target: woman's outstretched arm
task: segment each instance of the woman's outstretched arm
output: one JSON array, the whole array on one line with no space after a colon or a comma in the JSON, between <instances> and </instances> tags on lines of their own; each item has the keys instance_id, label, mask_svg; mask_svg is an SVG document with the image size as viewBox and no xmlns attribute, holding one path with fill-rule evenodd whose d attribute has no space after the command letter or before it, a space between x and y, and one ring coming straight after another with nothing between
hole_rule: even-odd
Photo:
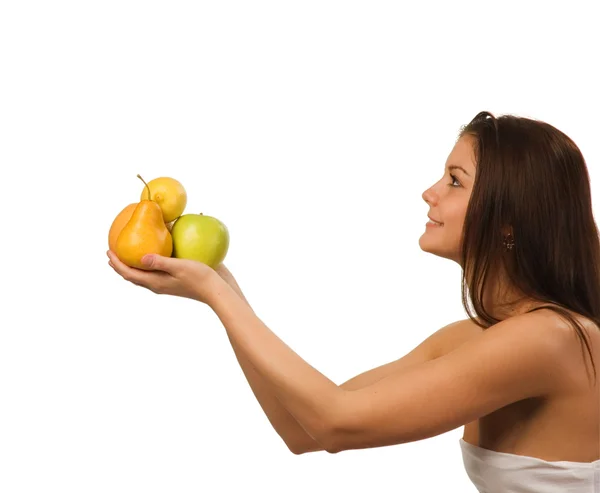
<instances>
[{"instance_id":1,"label":"woman's outstretched arm","mask_svg":"<svg viewBox=\"0 0 600 493\"><path fill-rule=\"evenodd\" d=\"M510 404L511 399L524 393L548 392L558 379L551 371L564 350L565 340L554 330L528 314L526 320L518 316L515 325L512 318L496 325L505 327L498 336L494 329L487 329L475 348L471 345L456 356L447 340L457 340L454 324L435 333L401 359L366 372L339 386L309 365L260 320L244 298L212 268L202 262L156 255L145 255L144 269L127 266L112 251L108 251L109 264L123 279L158 294L165 294L193 299L210 306L221 321L238 354L246 360L246 368L252 368L274 396L305 431L321 448L331 453L346 449L380 446L427 438L434 430L449 429L472 421L473 416L489 409L491 396ZM482 381L493 388L480 389L473 394L472 379L461 378L464 374L480 376L488 370ZM444 412L431 415L422 411L432 406L432 397L443 402ZM521 355L507 367L504 347L515 353L514 346L519 346ZM518 386L506 385L502 378L515 378L518 374ZM388 422L383 416L391 407L397 411ZM529 345L524 344L523 332L533 337ZM544 330L543 344L539 343L537 330ZM450 390L461 397L451 399L447 394ZM399 422L397 418L399 410L404 418ZM483 355L485 364L478 360ZM424 349L428 355L423 361Z\"/></svg>"}]
</instances>

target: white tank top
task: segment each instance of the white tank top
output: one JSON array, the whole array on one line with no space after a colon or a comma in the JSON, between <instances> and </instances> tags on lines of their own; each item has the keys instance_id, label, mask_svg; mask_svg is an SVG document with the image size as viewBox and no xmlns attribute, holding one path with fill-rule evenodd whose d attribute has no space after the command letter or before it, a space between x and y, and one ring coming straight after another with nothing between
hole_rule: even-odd
<instances>
[{"instance_id":1,"label":"white tank top","mask_svg":"<svg viewBox=\"0 0 600 493\"><path fill-rule=\"evenodd\" d=\"M600 459L593 462L547 461L537 458L494 451L482 448L469 443L460 438L460 444L465 468L468 476L480 493L600 493Z\"/></svg>"}]
</instances>

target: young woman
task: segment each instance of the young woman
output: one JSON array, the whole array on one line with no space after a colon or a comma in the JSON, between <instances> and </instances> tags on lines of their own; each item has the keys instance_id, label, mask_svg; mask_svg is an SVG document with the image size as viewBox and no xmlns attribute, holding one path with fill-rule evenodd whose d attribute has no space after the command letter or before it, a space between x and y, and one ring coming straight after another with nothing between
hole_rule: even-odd
<instances>
[{"instance_id":1,"label":"young woman","mask_svg":"<svg viewBox=\"0 0 600 493\"><path fill-rule=\"evenodd\" d=\"M588 171L580 150L568 136L545 122L508 115L498 117L483 111L460 131L440 180L423 193L431 219L419 241L423 250L456 262L462 267L463 302L468 318L441 328L402 358L365 372L338 386L307 363L273 333L253 311L230 272L222 264L215 270L201 263L152 255L146 258L150 271L128 268L109 250L110 265L125 279L158 293L192 298L210 306L222 322L250 386L275 430L295 454L324 450L330 452L385 446L426 439L465 426L460 444L467 473L480 492L600 492L600 389L595 368L600 359L600 239L593 215Z\"/></svg>"}]
</instances>

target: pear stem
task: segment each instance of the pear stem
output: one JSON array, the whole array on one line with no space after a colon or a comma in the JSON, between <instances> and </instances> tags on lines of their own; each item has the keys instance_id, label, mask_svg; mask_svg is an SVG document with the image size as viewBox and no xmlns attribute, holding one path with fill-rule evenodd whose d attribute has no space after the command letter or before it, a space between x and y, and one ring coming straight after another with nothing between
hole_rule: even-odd
<instances>
[{"instance_id":1,"label":"pear stem","mask_svg":"<svg viewBox=\"0 0 600 493\"><path fill-rule=\"evenodd\" d=\"M152 200L151 195L151 193L150 189L148 185L140 175L141 174L137 174L137 176L145 185L148 190L148 191L149 200Z\"/></svg>"}]
</instances>

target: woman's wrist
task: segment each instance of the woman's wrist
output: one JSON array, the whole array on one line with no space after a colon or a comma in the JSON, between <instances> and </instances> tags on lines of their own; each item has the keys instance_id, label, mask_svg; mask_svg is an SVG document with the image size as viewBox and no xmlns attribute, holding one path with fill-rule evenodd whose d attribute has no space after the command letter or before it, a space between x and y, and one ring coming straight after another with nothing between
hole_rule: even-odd
<instances>
[{"instance_id":1,"label":"woman's wrist","mask_svg":"<svg viewBox=\"0 0 600 493\"><path fill-rule=\"evenodd\" d=\"M213 270L204 280L201 285L198 286L198 294L197 299L213 308L215 304L224 291L231 288L227 282L215 271Z\"/></svg>"}]
</instances>

